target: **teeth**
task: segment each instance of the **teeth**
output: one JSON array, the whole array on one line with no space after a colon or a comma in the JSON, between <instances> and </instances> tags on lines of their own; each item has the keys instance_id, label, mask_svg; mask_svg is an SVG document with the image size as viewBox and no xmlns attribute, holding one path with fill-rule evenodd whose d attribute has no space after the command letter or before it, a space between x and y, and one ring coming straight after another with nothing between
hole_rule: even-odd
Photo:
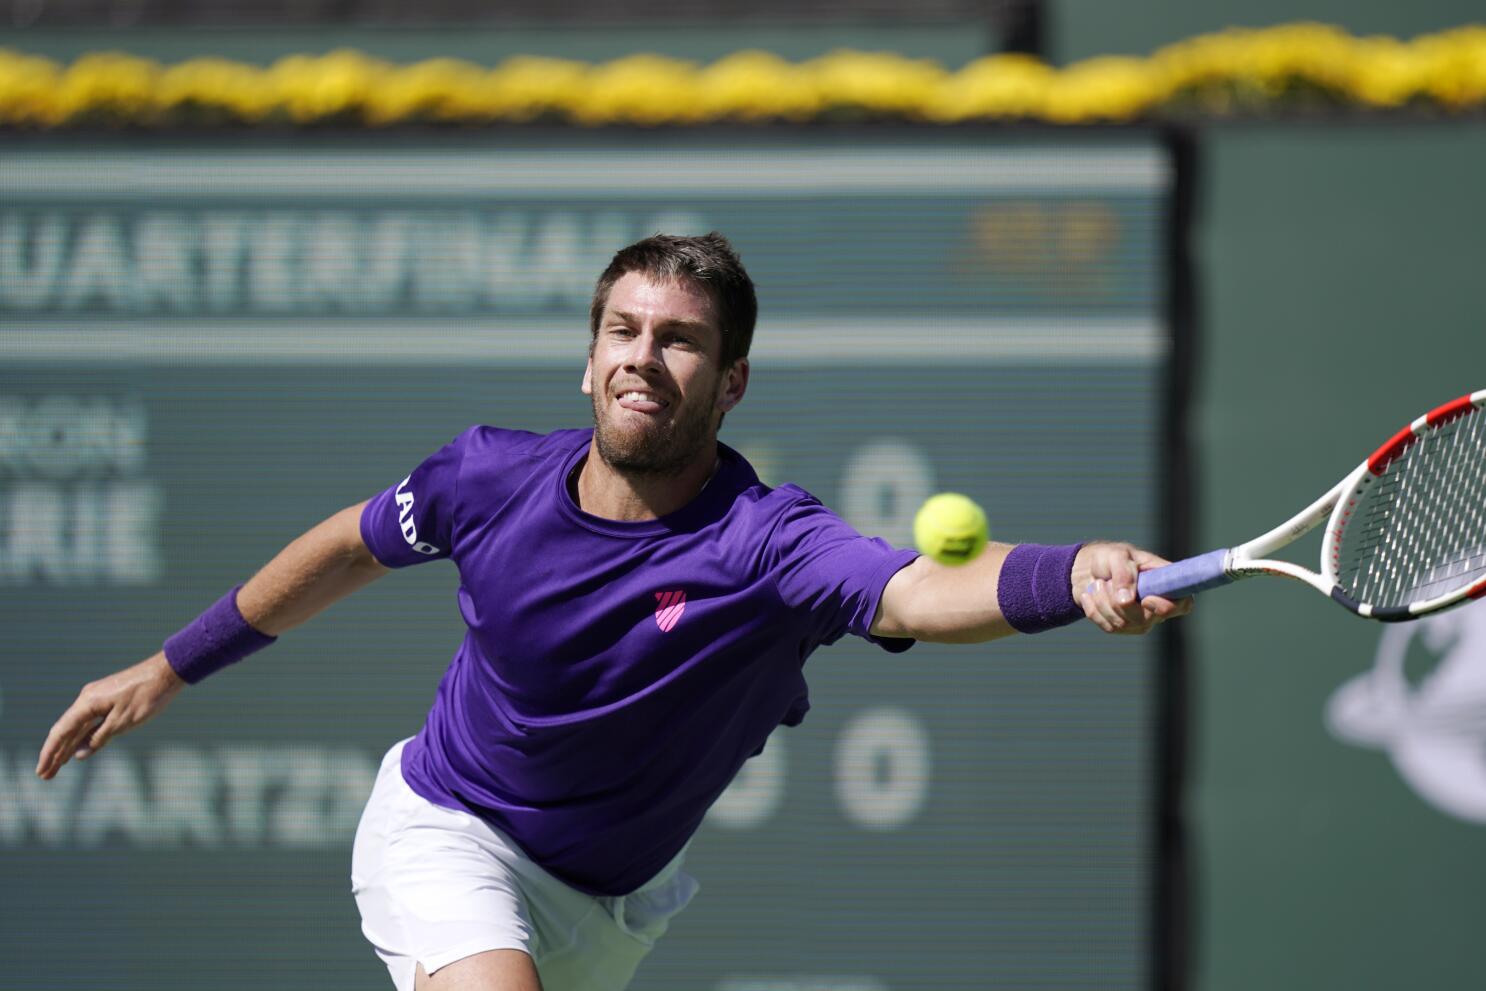
<instances>
[{"instance_id":1,"label":"teeth","mask_svg":"<svg viewBox=\"0 0 1486 991\"><path fill-rule=\"evenodd\" d=\"M652 402L664 404L661 400L650 394L637 391L631 391L619 395L621 400Z\"/></svg>"}]
</instances>

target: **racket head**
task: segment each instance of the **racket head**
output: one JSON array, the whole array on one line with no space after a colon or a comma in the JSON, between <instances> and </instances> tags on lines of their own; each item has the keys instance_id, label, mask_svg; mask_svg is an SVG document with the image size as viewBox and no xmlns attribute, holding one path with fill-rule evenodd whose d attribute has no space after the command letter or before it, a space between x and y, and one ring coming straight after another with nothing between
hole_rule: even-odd
<instances>
[{"instance_id":1,"label":"racket head","mask_svg":"<svg viewBox=\"0 0 1486 991\"><path fill-rule=\"evenodd\" d=\"M1413 619L1486 595L1486 389L1442 404L1401 429L1349 476L1331 516L1323 543L1321 566L1324 579L1333 584L1333 598L1362 615L1386 621Z\"/></svg>"}]
</instances>

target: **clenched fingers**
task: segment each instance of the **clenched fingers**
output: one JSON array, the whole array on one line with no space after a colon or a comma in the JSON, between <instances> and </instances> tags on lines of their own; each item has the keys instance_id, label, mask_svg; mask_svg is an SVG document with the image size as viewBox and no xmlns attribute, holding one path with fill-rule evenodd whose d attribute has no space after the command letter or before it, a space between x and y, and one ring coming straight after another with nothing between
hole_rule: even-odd
<instances>
[{"instance_id":1,"label":"clenched fingers","mask_svg":"<svg viewBox=\"0 0 1486 991\"><path fill-rule=\"evenodd\" d=\"M1118 588L1109 578L1097 578L1087 586L1081 599L1081 604L1087 617L1107 633L1134 632L1127 628L1144 621L1139 605L1134 602L1134 593L1127 588Z\"/></svg>"},{"instance_id":2,"label":"clenched fingers","mask_svg":"<svg viewBox=\"0 0 1486 991\"><path fill-rule=\"evenodd\" d=\"M1137 602L1135 590L1127 585L1117 585L1109 579L1097 579L1086 587L1079 601L1087 617L1107 633L1130 634L1144 634L1162 621L1189 613L1194 605L1191 598L1174 601L1151 595Z\"/></svg>"}]
</instances>

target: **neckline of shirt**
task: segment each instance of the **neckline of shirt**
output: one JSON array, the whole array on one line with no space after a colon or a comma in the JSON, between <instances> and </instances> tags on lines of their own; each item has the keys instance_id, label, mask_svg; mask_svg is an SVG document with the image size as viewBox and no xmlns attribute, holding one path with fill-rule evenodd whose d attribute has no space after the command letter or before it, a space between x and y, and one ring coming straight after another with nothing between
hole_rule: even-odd
<instances>
[{"instance_id":1,"label":"neckline of shirt","mask_svg":"<svg viewBox=\"0 0 1486 991\"><path fill-rule=\"evenodd\" d=\"M620 537L645 537L692 530L710 519L721 515L719 511L736 495L735 486L728 484L730 476L746 463L737 452L718 441L718 466L709 481L693 499L675 512L652 520L636 521L611 520L591 514L581 509L573 498L568 482L569 478L589 449L593 431L589 429L582 432L580 444L564 458L556 477L557 501L564 515L577 524L597 533Z\"/></svg>"}]
</instances>

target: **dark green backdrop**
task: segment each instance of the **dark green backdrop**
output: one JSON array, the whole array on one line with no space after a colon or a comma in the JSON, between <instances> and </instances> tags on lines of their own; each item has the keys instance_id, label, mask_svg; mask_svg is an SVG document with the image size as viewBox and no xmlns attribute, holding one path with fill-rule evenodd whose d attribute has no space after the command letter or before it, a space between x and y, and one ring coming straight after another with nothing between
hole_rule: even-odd
<instances>
[{"instance_id":1,"label":"dark green backdrop","mask_svg":"<svg viewBox=\"0 0 1486 991\"><path fill-rule=\"evenodd\" d=\"M862 528L905 544L913 509L933 490L961 490L983 501L998 539L1058 542L1106 534L1154 544L1161 531L1161 425L1169 342L1165 230L1173 171L1161 144L1142 134L1046 139L918 134L880 140L671 135L647 143L564 132L518 140L391 146L38 145L0 157L9 194L0 214L0 465L0 623L7 632L0 677L0 946L8 981L29 987L375 987L387 978L360 934L347 887L350 834L380 753L416 729L459 634L453 569L439 564L389 576L245 664L186 692L163 719L43 785L29 774L44 731L82 683L135 660L315 521L390 484L472 421L541 430L587 422L581 378L588 284L611 250L654 229L722 229L734 239L758 282L763 309L750 394L723 431L772 481L799 481ZM637 987L678 989L1139 988L1149 981L1156 644L1077 628L1033 639L962 649L923 645L900 657L851 641L816 655L807 669L816 705L803 728L778 734L698 835L691 866L704 891L642 971Z\"/></svg>"}]
</instances>

